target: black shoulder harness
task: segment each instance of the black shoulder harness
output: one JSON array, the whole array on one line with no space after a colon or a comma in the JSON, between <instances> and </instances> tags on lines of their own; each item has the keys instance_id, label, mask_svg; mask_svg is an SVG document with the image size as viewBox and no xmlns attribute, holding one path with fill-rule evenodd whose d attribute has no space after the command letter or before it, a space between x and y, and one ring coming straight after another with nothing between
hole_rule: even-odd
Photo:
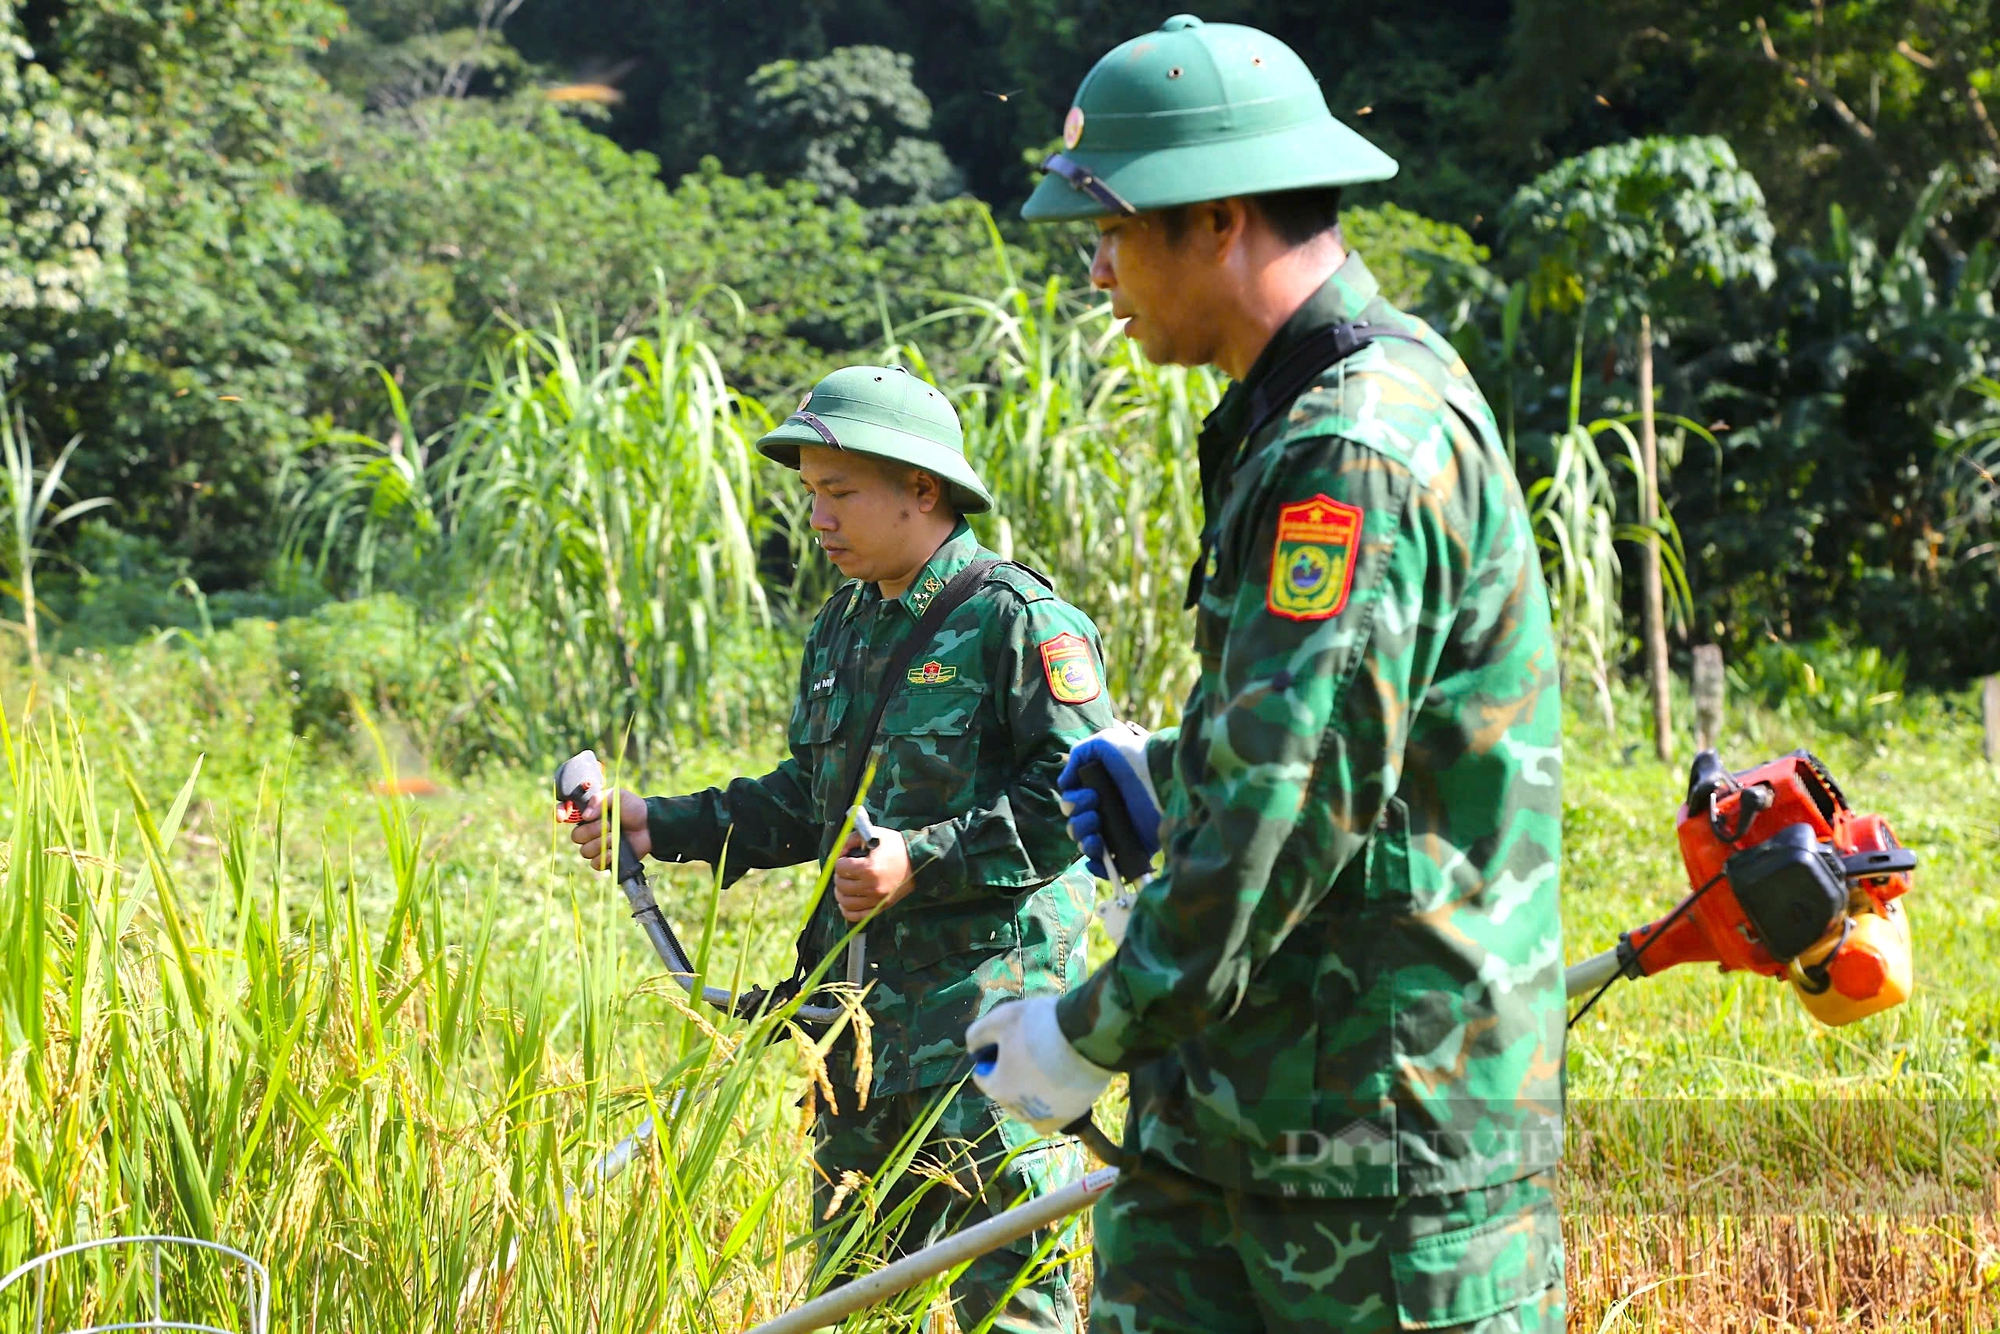
<instances>
[{"instance_id":1,"label":"black shoulder harness","mask_svg":"<svg viewBox=\"0 0 2000 1334\"><path fill-rule=\"evenodd\" d=\"M1411 334L1360 321L1345 322L1316 331L1283 357L1252 393L1248 426L1237 444L1255 437L1302 394L1322 373L1380 339L1398 339L1431 351L1423 339ZM1184 609L1192 609L1198 604L1205 582L1207 561L1214 542L1214 516L1205 516L1203 535L1190 573Z\"/></svg>"}]
</instances>

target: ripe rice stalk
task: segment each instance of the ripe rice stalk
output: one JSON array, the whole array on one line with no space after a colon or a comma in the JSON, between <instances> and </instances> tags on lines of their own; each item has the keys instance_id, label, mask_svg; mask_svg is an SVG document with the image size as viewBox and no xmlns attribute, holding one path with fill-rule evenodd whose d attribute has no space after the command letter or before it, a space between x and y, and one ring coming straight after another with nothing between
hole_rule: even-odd
<instances>
[{"instance_id":1,"label":"ripe rice stalk","mask_svg":"<svg viewBox=\"0 0 2000 1334\"><path fill-rule=\"evenodd\" d=\"M693 1021L630 983L651 972L640 938L606 896L535 904L569 926L522 941L516 890L443 878L426 829L406 802L378 798L379 835L324 849L316 868L286 864L282 779L198 854L182 836L202 785L199 769L164 800L121 762L117 790L101 785L76 728L45 722L17 732L0 716L0 810L10 855L0 876L0 924L10 940L0 979L0 1272L71 1241L150 1231L239 1245L269 1266L276 1329L734 1329L790 1306L812 1282L797 1239L813 1231L790 1045L766 1040L782 1019ZM48 1328L138 1317L149 1288L107 1269L79 1266L59 1274L46 1295ZM600 1152L649 1112L661 1131L635 1171L566 1213L565 1196ZM235 1294L193 1265L164 1276L174 1316L242 1328ZM879 1254L886 1222L858 1213L839 1222L849 1253ZM33 1312L0 1298L0 1332L24 1329ZM575 862L552 826L545 872Z\"/></svg>"}]
</instances>

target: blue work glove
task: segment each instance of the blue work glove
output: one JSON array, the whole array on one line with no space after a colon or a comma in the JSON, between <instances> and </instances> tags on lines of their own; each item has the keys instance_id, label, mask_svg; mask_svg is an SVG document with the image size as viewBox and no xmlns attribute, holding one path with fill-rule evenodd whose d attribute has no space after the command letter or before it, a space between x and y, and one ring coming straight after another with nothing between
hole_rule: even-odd
<instances>
[{"instance_id":1,"label":"blue work glove","mask_svg":"<svg viewBox=\"0 0 2000 1334\"><path fill-rule=\"evenodd\" d=\"M1100 731L1073 748L1058 781L1059 796L1072 838L1084 852L1091 872L1100 879L1109 879L1097 791L1081 785L1075 778L1077 771L1095 759L1103 764L1118 789L1139 839L1149 855L1159 852L1160 803L1152 784L1145 754L1146 732L1130 722L1120 722Z\"/></svg>"},{"instance_id":2,"label":"blue work glove","mask_svg":"<svg viewBox=\"0 0 2000 1334\"><path fill-rule=\"evenodd\" d=\"M1061 1032L1056 1019L1056 998L1047 995L1003 1002L968 1028L965 1041L974 1061L973 1078L980 1089L1009 1113L1045 1135L1057 1133L1088 1113L1114 1074L1079 1056Z\"/></svg>"}]
</instances>

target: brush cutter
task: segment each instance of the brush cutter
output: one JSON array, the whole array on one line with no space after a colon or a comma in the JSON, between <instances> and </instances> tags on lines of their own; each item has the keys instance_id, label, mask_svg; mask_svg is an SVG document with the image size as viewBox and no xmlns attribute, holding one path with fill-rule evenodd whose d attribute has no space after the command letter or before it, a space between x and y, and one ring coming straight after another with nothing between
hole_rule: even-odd
<instances>
[{"instance_id":1,"label":"brush cutter","mask_svg":"<svg viewBox=\"0 0 2000 1334\"><path fill-rule=\"evenodd\" d=\"M1677 832L1692 891L1658 922L1623 933L1616 946L1565 970L1566 996L1590 995L1570 1023L1572 1027L1617 979L1650 976L1682 963L1714 962L1724 971L1744 970L1787 979L1810 1013L1827 1024L1844 1024L1902 1002L1912 990L1911 938L1897 898L1909 889L1916 855L1899 844L1883 817L1854 811L1821 761L1801 750L1739 774L1730 774L1713 751L1703 751L1694 762L1687 801L1677 814ZM823 1327L1092 1206L1118 1179L1117 1157L1100 1152L1110 1165L838 1287L746 1334L798 1334ZM1150 863L1108 772L1100 764L1082 767L1077 778L1097 792L1114 899L1102 916L1116 935L1142 882ZM988 1050L974 1053L975 1062L994 1055ZM1090 1125L1087 1116L1067 1131Z\"/></svg>"},{"instance_id":2,"label":"brush cutter","mask_svg":"<svg viewBox=\"0 0 2000 1334\"><path fill-rule=\"evenodd\" d=\"M620 832L615 875L636 919L672 978L695 997L697 977L688 954L664 916L646 880L641 860ZM555 781L560 821L578 823L590 795L607 791L601 764L592 750L585 750L559 766ZM595 1161L578 1187L567 1193L566 1204L593 1197L599 1187L624 1171L657 1131L651 1116ZM789 1004L796 992L786 986L752 989L739 996L723 988L703 985L697 998L732 1016L749 1019ZM867 953L866 931L856 931L849 941L845 958L847 983L858 991L864 985ZM880 836L859 801L849 810L853 831L865 851L879 847ZM831 1024L843 1015L841 1007L799 1005L791 1015L807 1026ZM677 1090L667 1116L677 1113L687 1090ZM605 812L606 820L616 820L616 810Z\"/></svg>"},{"instance_id":3,"label":"brush cutter","mask_svg":"<svg viewBox=\"0 0 2000 1334\"><path fill-rule=\"evenodd\" d=\"M1657 922L1623 933L1617 945L1569 970L1598 988L1570 1022L1574 1024L1619 977L1638 979L1684 963L1713 962L1723 971L1748 971L1786 980L1815 1019L1835 1027L1902 1003L1913 990L1912 944L1900 898L1910 887L1917 856L1899 843L1883 816L1855 811L1823 763L1802 749L1738 774L1729 772L1714 751L1702 751L1692 763L1687 800L1677 814L1677 836L1692 892Z\"/></svg>"},{"instance_id":4,"label":"brush cutter","mask_svg":"<svg viewBox=\"0 0 2000 1334\"><path fill-rule=\"evenodd\" d=\"M615 874L620 887L654 949L670 974L689 994L726 1013L747 1019L790 1002L786 987L754 988L740 996L722 988L704 985L697 991L697 976L686 951L665 918L647 882L642 863L621 831L618 840ZM593 751L586 750L564 762L555 775L559 820L578 823L590 795L606 791L603 770ZM865 932L857 932L849 942L846 959L849 983L858 988L864 981L866 957ZM868 850L879 845L879 835L858 802L850 813L854 831ZM801 1005L792 1014L803 1023L834 1023L843 1013L840 1007ZM609 811L606 818L615 822L617 811Z\"/></svg>"}]
</instances>

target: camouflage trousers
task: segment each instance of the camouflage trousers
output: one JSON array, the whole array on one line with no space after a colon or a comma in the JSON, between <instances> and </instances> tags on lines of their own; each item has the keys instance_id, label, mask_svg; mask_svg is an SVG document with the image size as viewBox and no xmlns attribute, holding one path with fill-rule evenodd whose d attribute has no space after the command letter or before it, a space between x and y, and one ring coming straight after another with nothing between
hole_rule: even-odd
<instances>
[{"instance_id":1,"label":"camouflage trousers","mask_svg":"<svg viewBox=\"0 0 2000 1334\"><path fill-rule=\"evenodd\" d=\"M1562 1334L1566 1304L1559 1218L1546 1178L1531 1178L1463 1195L1347 1200L1271 1197L1220 1188L1135 1154L1108 1195L1094 1207L1096 1274L1090 1324L1100 1334L1251 1334L1263 1331L1338 1331L1342 1334L1383 1334L1396 1330L1475 1331L1479 1334Z\"/></svg>"},{"instance_id":2,"label":"camouflage trousers","mask_svg":"<svg viewBox=\"0 0 2000 1334\"><path fill-rule=\"evenodd\" d=\"M886 1252L870 1259L886 1262L981 1221L1031 1195L1038 1195L1080 1177L1085 1169L1080 1151L1069 1141L1055 1141L1008 1156L1039 1138L1031 1129L1011 1120L969 1082L955 1088L937 1088L880 1097L858 1112L846 1103L840 1115L821 1114L816 1123L815 1222L823 1218L845 1178L851 1187L857 1178L874 1179L941 1097L948 1100L911 1164L871 1201L875 1216L886 1218L914 1194L915 1204ZM1046 1230L972 1262L952 1285L953 1308L960 1331L972 1331L1005 1300L989 1328L1006 1334L1077 1334L1078 1313L1068 1264L1050 1267L1009 1297L1009 1292L1047 1236ZM856 1208L866 1192L850 1188L842 1202L842 1210Z\"/></svg>"}]
</instances>

